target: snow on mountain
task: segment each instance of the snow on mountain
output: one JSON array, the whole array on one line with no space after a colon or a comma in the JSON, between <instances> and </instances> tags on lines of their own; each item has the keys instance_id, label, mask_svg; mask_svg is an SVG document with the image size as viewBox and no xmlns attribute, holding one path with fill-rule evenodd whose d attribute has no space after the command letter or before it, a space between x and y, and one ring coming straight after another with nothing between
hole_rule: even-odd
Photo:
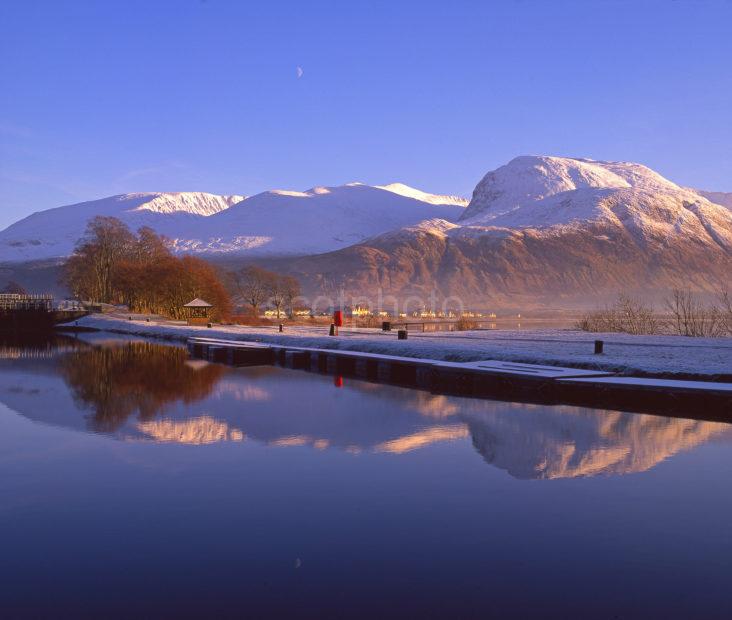
<instances>
[{"instance_id":1,"label":"snow on mountain","mask_svg":"<svg viewBox=\"0 0 732 620\"><path fill-rule=\"evenodd\" d=\"M468 223L511 227L542 226L567 223L576 219L586 220L601 217L607 213L603 208L603 199L624 190L647 193L653 196L672 193L679 194L692 201L697 200L700 195L682 188L646 167L636 163L594 161L586 159L540 156L520 156L494 171L487 173L475 188L472 199L461 220Z\"/></svg>"},{"instance_id":2,"label":"snow on mountain","mask_svg":"<svg viewBox=\"0 0 732 620\"><path fill-rule=\"evenodd\" d=\"M242 196L222 196L199 192L182 192L178 193L131 193L56 208L35 213L17 222L0 232L0 261L24 261L60 257L69 255L78 239L83 235L88 221L96 216L110 216L117 217L133 229L148 225L165 236L176 237L185 229L195 230L203 220L228 208L232 205L243 200Z\"/></svg>"},{"instance_id":3,"label":"snow on mountain","mask_svg":"<svg viewBox=\"0 0 732 620\"><path fill-rule=\"evenodd\" d=\"M416 196L426 196L425 200L377 186L370 186L359 183L351 183L333 187L316 187L306 191L274 190L254 195L224 211L208 218L195 237L174 239L175 247L181 250L204 252L245 252L261 254L312 254L336 250L362 241L372 236L434 218L457 220L463 212L461 204L433 202L440 197L402 186Z\"/></svg>"},{"instance_id":4,"label":"snow on mountain","mask_svg":"<svg viewBox=\"0 0 732 620\"><path fill-rule=\"evenodd\" d=\"M447 238L450 232L456 229L462 229L461 225L439 218L435 218L428 220L424 220L413 225L408 226L389 231L377 236L376 239L382 242L386 240L393 242L397 242L401 240L407 240L420 235L431 235L443 238Z\"/></svg>"},{"instance_id":5,"label":"snow on mountain","mask_svg":"<svg viewBox=\"0 0 732 620\"><path fill-rule=\"evenodd\" d=\"M458 296L466 303L511 305L530 304L537 300L587 306L623 291L660 296L677 286L713 293L725 288L732 290L732 212L729 195L683 188L641 164L560 157L522 156L485 175L476 187L466 209L464 199L431 194L397 183L377 187L354 183L333 187L315 187L307 191L273 190L246 198L205 194L128 194L36 213L0 232L0 261L19 261L69 255L91 217L111 214L135 228L146 224L171 239L177 251L254 255L280 271L288 271L301 279L308 294L345 290L346 294L363 295L380 289L385 294Z\"/></svg>"},{"instance_id":6,"label":"snow on mountain","mask_svg":"<svg viewBox=\"0 0 732 620\"><path fill-rule=\"evenodd\" d=\"M691 189L681 187L648 168L636 163L591 161L586 159L522 156L485 175L476 187L469 205L460 219L441 225L434 221L413 224L323 257L309 257L288 267L314 291L327 285L359 296L379 289L394 296L427 295L434 290L444 297L456 296L470 303L521 304L543 299L563 299L572 305L597 303L598 294L613 297L619 290L659 296L675 286L710 292L732 288L732 211Z\"/></svg>"},{"instance_id":7,"label":"snow on mountain","mask_svg":"<svg viewBox=\"0 0 732 620\"><path fill-rule=\"evenodd\" d=\"M458 219L466 203L463 199L433 195L401 184L394 184L388 189L355 183L335 187L316 187L307 191L273 190L247 198L240 196L222 196L197 192L181 193L133 193L57 208L32 214L0 232L0 261L19 261L61 257L71 253L76 242L82 235L89 220L98 215L117 217L133 229L148 226L169 238L177 252L220 253L298 254L330 251L362 241L371 236L433 218Z\"/></svg>"},{"instance_id":8,"label":"snow on mountain","mask_svg":"<svg viewBox=\"0 0 732 620\"><path fill-rule=\"evenodd\" d=\"M238 195L224 196L198 192L180 192L176 193L143 194L141 195L153 197L142 204L135 210L145 210L157 213L166 214L185 213L202 216L210 216L225 210L234 204L246 198ZM128 194L124 197L132 197L138 194Z\"/></svg>"},{"instance_id":9,"label":"snow on mountain","mask_svg":"<svg viewBox=\"0 0 732 620\"><path fill-rule=\"evenodd\" d=\"M485 176L476 187L470 204L459 223L477 229L461 231L462 234L474 234L484 227L558 232L558 227L586 227L590 222L621 227L643 243L663 243L673 236L685 236L703 243L714 242L732 252L732 235L729 211L711 202L696 191L677 185L641 164L622 162L607 162L570 158L521 156Z\"/></svg>"},{"instance_id":10,"label":"snow on mountain","mask_svg":"<svg viewBox=\"0 0 732 620\"><path fill-rule=\"evenodd\" d=\"M468 206L469 200L462 197L450 195L440 195L427 193L401 183L392 183L390 184L376 187L424 202L439 205L454 205L464 207Z\"/></svg>"}]
</instances>

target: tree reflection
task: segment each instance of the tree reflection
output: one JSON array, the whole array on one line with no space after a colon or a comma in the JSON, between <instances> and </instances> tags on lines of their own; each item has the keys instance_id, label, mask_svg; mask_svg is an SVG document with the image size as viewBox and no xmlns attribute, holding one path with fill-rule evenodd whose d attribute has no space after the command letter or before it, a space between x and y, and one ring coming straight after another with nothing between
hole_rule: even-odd
<instances>
[{"instance_id":1,"label":"tree reflection","mask_svg":"<svg viewBox=\"0 0 732 620\"><path fill-rule=\"evenodd\" d=\"M226 371L225 366L189 363L185 349L142 342L130 342L119 346L93 348L68 354L61 361L61 372L73 393L75 400L94 411L90 423L95 430L109 432L118 429L132 414L137 414L140 420L151 420L173 402L192 403L207 397Z\"/></svg>"},{"instance_id":2,"label":"tree reflection","mask_svg":"<svg viewBox=\"0 0 732 620\"><path fill-rule=\"evenodd\" d=\"M0 332L0 359L38 359L51 358L62 352L83 348L85 345L77 339L59 334L50 333Z\"/></svg>"},{"instance_id":3,"label":"tree reflection","mask_svg":"<svg viewBox=\"0 0 732 620\"><path fill-rule=\"evenodd\" d=\"M25 364L33 372L46 368L62 375L75 401L90 413L87 424L90 429L129 438L191 444L250 440L278 447L311 446L319 450L344 450L350 453L380 453L403 455L450 442L469 441L486 462L520 479L555 479L627 474L649 470L666 459L717 438L732 438L732 426L723 423L568 406L515 403L448 396L354 380L347 381L335 399L331 379L272 367L255 367L234 371L221 365L189 360L185 349L150 343L107 341L104 346L86 345L87 349L69 349L51 360ZM10 372L0 384L0 395L15 411L53 410L53 385L30 379L24 382ZM176 403L191 404L209 397L215 392L216 399L207 401L205 409L194 407L165 412ZM55 413L53 423L71 423L72 417ZM5 364L17 369L19 363L13 359ZM74 423L79 426L78 411L74 408Z\"/></svg>"}]
</instances>

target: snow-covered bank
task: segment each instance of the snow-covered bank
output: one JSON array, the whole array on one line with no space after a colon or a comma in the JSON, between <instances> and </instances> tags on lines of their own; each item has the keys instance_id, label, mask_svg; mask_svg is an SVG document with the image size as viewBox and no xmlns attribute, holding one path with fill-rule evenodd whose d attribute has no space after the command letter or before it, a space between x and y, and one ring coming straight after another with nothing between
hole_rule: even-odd
<instances>
[{"instance_id":1,"label":"snow-covered bank","mask_svg":"<svg viewBox=\"0 0 732 620\"><path fill-rule=\"evenodd\" d=\"M293 326L280 333L273 327L217 326L211 328L190 326L174 321L138 320L130 321L124 316L92 315L78 321L79 327L148 337L182 341L194 336L267 342L297 346L348 350L455 361L501 360L607 370L629 375L673 376L680 378L724 378L729 381L732 374L732 339L708 339L673 336L633 336L622 334L591 334L570 330L487 330L460 332L410 333L408 341L398 341L395 332L383 332L372 329L343 328L338 337L329 337L325 326ZM593 354L594 339L605 340L604 354L598 356Z\"/></svg>"}]
</instances>

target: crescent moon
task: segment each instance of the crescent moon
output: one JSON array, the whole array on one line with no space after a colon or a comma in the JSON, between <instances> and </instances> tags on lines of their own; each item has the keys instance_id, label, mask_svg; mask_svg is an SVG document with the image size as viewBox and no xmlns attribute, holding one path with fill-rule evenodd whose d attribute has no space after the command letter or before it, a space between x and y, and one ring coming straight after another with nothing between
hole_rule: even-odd
<instances>
[{"instance_id":1,"label":"crescent moon","mask_svg":"<svg viewBox=\"0 0 732 620\"><path fill-rule=\"evenodd\" d=\"M297 77L298 79L302 77L304 72L302 68L303 67L297 66L296 71Z\"/></svg>"}]
</instances>

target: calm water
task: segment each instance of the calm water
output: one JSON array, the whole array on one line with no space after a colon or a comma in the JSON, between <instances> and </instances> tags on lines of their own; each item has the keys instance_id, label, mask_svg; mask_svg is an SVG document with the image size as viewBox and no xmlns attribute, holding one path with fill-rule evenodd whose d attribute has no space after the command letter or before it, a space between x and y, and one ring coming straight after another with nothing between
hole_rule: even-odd
<instances>
[{"instance_id":1,"label":"calm water","mask_svg":"<svg viewBox=\"0 0 732 620\"><path fill-rule=\"evenodd\" d=\"M721 617L732 617L732 430L724 424L569 407L536 406L432 395L424 392L271 367L235 369L188 360L183 349L97 336L90 341L0 345L0 617L264 617Z\"/></svg>"}]
</instances>

